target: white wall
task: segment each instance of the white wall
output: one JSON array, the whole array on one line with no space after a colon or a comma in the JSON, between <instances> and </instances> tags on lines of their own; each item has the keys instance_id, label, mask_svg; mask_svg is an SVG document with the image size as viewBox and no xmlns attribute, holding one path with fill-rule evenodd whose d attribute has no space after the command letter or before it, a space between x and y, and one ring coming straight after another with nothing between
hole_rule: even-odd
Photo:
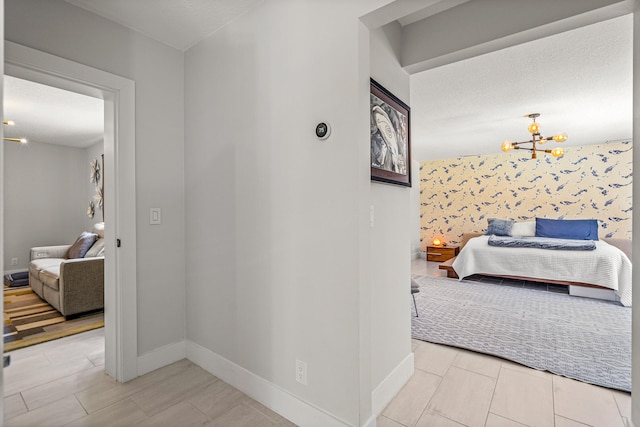
<instances>
[{"instance_id":1,"label":"white wall","mask_svg":"<svg viewBox=\"0 0 640 427\"><path fill-rule=\"evenodd\" d=\"M153 350L184 339L184 169L183 165L184 61L183 53L60 0L10 0L5 2L6 39L33 48L134 80L136 87L136 182L137 232L138 354L142 355ZM149 224L149 207L162 207L163 225L153 227ZM88 179L86 169L83 173L83 181ZM83 205L81 213L87 208Z\"/></svg>"},{"instance_id":2,"label":"white wall","mask_svg":"<svg viewBox=\"0 0 640 427\"><path fill-rule=\"evenodd\" d=\"M377 5L372 2L266 1L186 52L186 127L185 160L187 245L187 339L352 425L359 425L372 415L365 409L359 414L360 392L361 376L372 374L360 372L361 339L369 333L371 312L361 318L360 310L370 305L361 292L362 271L370 269L370 256L363 256L360 241L368 241L368 228L361 229L364 205L370 205L368 118L369 65L366 45L361 45L361 27L356 18ZM408 245L389 261L392 279L403 299L404 353L409 353ZM384 187L377 199L383 206L385 198L400 211L408 211L408 190ZM308 363L308 386L301 386L293 378L296 358ZM328 120L333 128L330 139L317 141L312 131L319 120ZM380 223L390 221L395 214L381 210ZM407 236L402 225L396 240ZM399 223L409 216L400 214ZM363 396L370 400L370 389Z\"/></svg>"},{"instance_id":3,"label":"white wall","mask_svg":"<svg viewBox=\"0 0 640 427\"><path fill-rule=\"evenodd\" d=\"M36 246L71 244L85 228L85 201L88 167L85 167L85 149L33 142L26 145L4 142L5 164L3 182L5 193L5 216L3 245L5 257L4 264L8 271L24 271L28 269L30 248ZM18 266L11 266L11 258L18 258Z\"/></svg>"},{"instance_id":4,"label":"white wall","mask_svg":"<svg viewBox=\"0 0 640 427\"><path fill-rule=\"evenodd\" d=\"M395 186L375 182L371 182L371 203L374 208L374 226L371 230L371 276L372 298L371 316L372 320L372 384L375 389L411 352L410 264L411 260L411 243L418 231L412 220L412 212L418 205L412 205L411 193L419 189L419 183L414 180L411 188ZM409 76L400 66L393 51L394 32L378 29L371 32L370 49L371 77L408 105L410 106ZM412 177L417 176L412 169ZM417 166L412 162L413 169Z\"/></svg>"}]
</instances>

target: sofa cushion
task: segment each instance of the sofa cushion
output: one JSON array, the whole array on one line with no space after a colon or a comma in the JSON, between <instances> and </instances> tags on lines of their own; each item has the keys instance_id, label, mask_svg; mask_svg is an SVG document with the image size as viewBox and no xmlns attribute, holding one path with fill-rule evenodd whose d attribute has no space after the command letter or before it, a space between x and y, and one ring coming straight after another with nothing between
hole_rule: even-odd
<instances>
[{"instance_id":1,"label":"sofa cushion","mask_svg":"<svg viewBox=\"0 0 640 427\"><path fill-rule=\"evenodd\" d=\"M89 250L96 240L97 238L97 234L86 232L82 232L80 236L76 240L73 245L69 249L67 255L69 259L83 258L88 250Z\"/></svg>"},{"instance_id":2,"label":"sofa cushion","mask_svg":"<svg viewBox=\"0 0 640 427\"><path fill-rule=\"evenodd\" d=\"M85 258L104 256L104 238L99 238L87 252L85 255Z\"/></svg>"},{"instance_id":3,"label":"sofa cushion","mask_svg":"<svg viewBox=\"0 0 640 427\"><path fill-rule=\"evenodd\" d=\"M59 289L59 285L60 265L53 267L49 267L40 271L39 277L42 282L47 286L53 289L57 290Z\"/></svg>"},{"instance_id":4,"label":"sofa cushion","mask_svg":"<svg viewBox=\"0 0 640 427\"><path fill-rule=\"evenodd\" d=\"M40 259L35 259L30 262L30 270L32 274L39 278L39 274L42 270L53 267L59 267L60 263L65 260L62 258L42 258Z\"/></svg>"}]
</instances>

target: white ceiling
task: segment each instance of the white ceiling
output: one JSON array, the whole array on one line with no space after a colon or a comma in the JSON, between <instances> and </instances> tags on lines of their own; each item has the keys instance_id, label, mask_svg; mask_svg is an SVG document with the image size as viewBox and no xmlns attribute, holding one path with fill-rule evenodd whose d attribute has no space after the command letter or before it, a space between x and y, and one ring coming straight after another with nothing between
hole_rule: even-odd
<instances>
[{"instance_id":1,"label":"white ceiling","mask_svg":"<svg viewBox=\"0 0 640 427\"><path fill-rule=\"evenodd\" d=\"M522 116L531 113L540 113L541 134L547 137L564 130L570 136L563 146L594 144L632 137L632 43L633 19L631 14L426 71L411 76L411 107L413 159L422 160L501 152L500 147L504 140L527 141L531 136L526 129L531 120Z\"/></svg>"},{"instance_id":2,"label":"white ceiling","mask_svg":"<svg viewBox=\"0 0 640 427\"><path fill-rule=\"evenodd\" d=\"M139 32L149 37L162 42L179 50L186 50L228 23L249 10L263 0L107 0L66 0L67 2L95 13Z\"/></svg>"},{"instance_id":3,"label":"white ceiling","mask_svg":"<svg viewBox=\"0 0 640 427\"><path fill-rule=\"evenodd\" d=\"M564 146L592 144L632 137L632 16L628 15L411 75L412 141L414 160L421 160L500 152L500 144L506 139L522 141L531 138L526 129L530 120L522 117L529 113L541 113L542 134L547 136L562 130L570 135ZM65 0L180 49L185 50L263 0L251 0ZM39 85L29 85L15 79L7 82L5 97L5 117L16 121L17 125L12 129L5 127L8 136L25 136L34 141L79 144L81 140L95 142L99 132L95 119L84 128L84 117L93 116L89 111L99 111L101 127L102 103L98 106L95 99L51 88L47 91ZM421 17L403 17L407 24ZM449 7L465 0L448 0ZM53 126L65 123L61 131L47 126ZM75 106L77 98L77 110L62 110ZM439 11L430 7L428 15Z\"/></svg>"},{"instance_id":4,"label":"white ceiling","mask_svg":"<svg viewBox=\"0 0 640 427\"><path fill-rule=\"evenodd\" d=\"M103 139L103 100L4 75L4 118L15 122L15 126L4 126L5 137L24 138L31 142L37 142L76 147L87 147Z\"/></svg>"}]
</instances>

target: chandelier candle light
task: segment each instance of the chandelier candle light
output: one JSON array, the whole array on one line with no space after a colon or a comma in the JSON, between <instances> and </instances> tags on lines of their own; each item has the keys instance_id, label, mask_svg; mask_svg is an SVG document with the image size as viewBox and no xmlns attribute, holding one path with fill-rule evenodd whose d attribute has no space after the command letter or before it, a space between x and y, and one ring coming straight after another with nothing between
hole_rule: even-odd
<instances>
[{"instance_id":1,"label":"chandelier candle light","mask_svg":"<svg viewBox=\"0 0 640 427\"><path fill-rule=\"evenodd\" d=\"M505 141L502 145L502 149L505 153L513 149L523 149L531 151L531 158L536 160L538 151L549 153L558 158L564 156L564 149L559 147L551 149L541 149L537 148L537 145L543 145L550 139L560 143L564 142L568 138L566 133L559 133L550 138L543 137L540 133L540 126L535 119L541 115L538 113L534 113L523 116L533 119L533 122L528 126L528 130L532 135L532 139L528 141L518 142ZM523 144L531 144L531 147L522 147Z\"/></svg>"}]
</instances>

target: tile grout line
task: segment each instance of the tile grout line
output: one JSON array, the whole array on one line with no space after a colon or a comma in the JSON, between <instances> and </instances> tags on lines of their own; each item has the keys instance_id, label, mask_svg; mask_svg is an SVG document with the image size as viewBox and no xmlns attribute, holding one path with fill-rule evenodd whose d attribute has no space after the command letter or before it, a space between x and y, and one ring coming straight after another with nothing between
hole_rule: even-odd
<instances>
[{"instance_id":1,"label":"tile grout line","mask_svg":"<svg viewBox=\"0 0 640 427\"><path fill-rule=\"evenodd\" d=\"M492 413L491 410L493 403L493 402L497 388L498 381L502 372L503 367L501 362L500 364L500 368L498 373L498 377L495 380L494 386L489 407L485 418L484 427L487 424L489 415L490 414Z\"/></svg>"},{"instance_id":2,"label":"tile grout line","mask_svg":"<svg viewBox=\"0 0 640 427\"><path fill-rule=\"evenodd\" d=\"M556 414L556 408L555 383L556 381L554 376L551 377L552 397L552 401L553 419L554 427L556 424L556 416L559 414Z\"/></svg>"},{"instance_id":3,"label":"tile grout line","mask_svg":"<svg viewBox=\"0 0 640 427\"><path fill-rule=\"evenodd\" d=\"M616 398L615 393L611 392L612 395L622 421L623 426L626 426L627 424L625 421L625 417L622 413L622 412L619 402L618 404L618 399Z\"/></svg>"},{"instance_id":4,"label":"tile grout line","mask_svg":"<svg viewBox=\"0 0 640 427\"><path fill-rule=\"evenodd\" d=\"M442 384L444 379L452 365L453 361L459 355L457 354L448 366L444 374L441 376L437 374L419 369L420 368L414 368L420 370L431 375L434 375L439 377L438 385L431 396L427 401L416 422L413 427L417 424L425 413L431 401L437 394ZM441 416L441 414L436 414ZM445 418L447 417L442 416ZM451 420L454 421L456 420Z\"/></svg>"}]
</instances>

